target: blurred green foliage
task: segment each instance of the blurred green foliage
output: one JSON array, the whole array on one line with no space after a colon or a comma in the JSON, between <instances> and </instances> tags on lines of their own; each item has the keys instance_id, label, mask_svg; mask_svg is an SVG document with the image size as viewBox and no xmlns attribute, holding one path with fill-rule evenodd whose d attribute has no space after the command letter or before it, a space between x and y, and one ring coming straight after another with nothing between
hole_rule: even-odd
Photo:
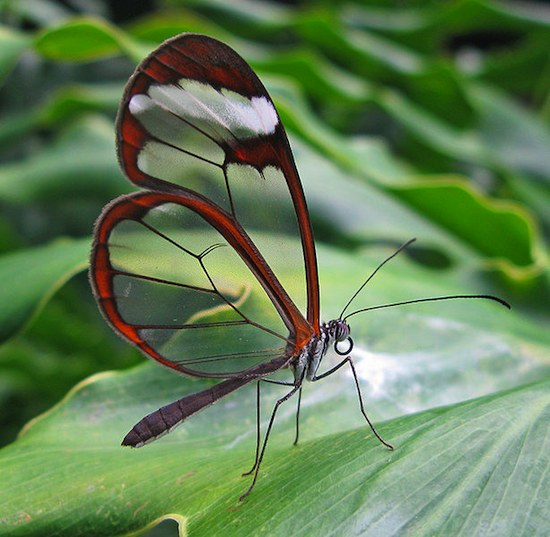
<instances>
[{"instance_id":1,"label":"blurred green foliage","mask_svg":"<svg viewBox=\"0 0 550 537\"><path fill-rule=\"evenodd\" d=\"M142 361L135 351L117 339L99 316L84 275L93 222L106 202L132 188L123 178L115 157L113 123L123 86L138 61L164 39L183 31L206 33L226 41L251 63L272 94L295 149L319 244L328 248L325 271L336 288L341 256L381 258L396 245L415 235L419 240L401 280L403 290L435 294L441 288L464 292L493 292L514 304L514 321L482 319L504 338L513 333L516 361L502 370L492 361L491 373L497 380L471 392L465 380L455 401L544 380L548 375L550 343L547 338L549 291L548 240L550 229L550 9L543 4L469 0L438 2L305 2L300 8L254 1L168 0L132 19L115 11L117 2L63 3L51 0L21 1L0 2L0 205L0 332L3 344L0 350L0 444L10 443L24 423L60 400L75 383L100 370L129 367ZM530 512L527 516L534 526L511 527L499 535L542 535L549 518ZM120 532L143 528L161 514L175 512L161 509ZM325 289L322 295L329 307L343 305L341 293ZM59 523L58 535L101 535L88 530L78 533ZM536 478L526 494L548 494L548 484L537 489ZM397 409L386 413L375 405L379 418L399 417ZM441 401L432 398L412 410L436 407ZM388 286L381 280L381 300L387 299ZM6 535L29 535L17 532L15 522ZM362 271L356 266L352 276L360 281ZM197 524L207 536L211 528ZM548 460L540 459L542 474ZM533 506L544 500L533 496Z\"/></svg>"}]
</instances>

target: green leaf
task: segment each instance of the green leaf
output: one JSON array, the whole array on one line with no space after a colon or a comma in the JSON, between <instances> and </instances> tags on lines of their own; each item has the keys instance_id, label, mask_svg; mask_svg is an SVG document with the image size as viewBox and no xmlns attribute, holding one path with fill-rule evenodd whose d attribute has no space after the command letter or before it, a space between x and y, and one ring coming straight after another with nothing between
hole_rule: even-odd
<instances>
[{"instance_id":1,"label":"green leaf","mask_svg":"<svg viewBox=\"0 0 550 537\"><path fill-rule=\"evenodd\" d=\"M58 23L67 19L73 15L74 11L67 6L53 0L27 0L23 2L5 2L6 7L9 14L14 20L19 22L24 21L32 27L40 28Z\"/></svg>"},{"instance_id":2,"label":"green leaf","mask_svg":"<svg viewBox=\"0 0 550 537\"><path fill-rule=\"evenodd\" d=\"M335 58L353 72L369 79L418 74L426 68L423 58L412 50L400 45L377 34L341 26L330 13L314 12L298 20L296 26L297 30L306 41L313 44L328 55Z\"/></svg>"},{"instance_id":3,"label":"green leaf","mask_svg":"<svg viewBox=\"0 0 550 537\"><path fill-rule=\"evenodd\" d=\"M0 341L6 340L28 323L30 319L41 305L72 276L86 267L90 243L89 239L81 240L74 240L64 239L48 245L25 250L5 255L0 258L0 278L9 283L0 287Z\"/></svg>"},{"instance_id":4,"label":"green leaf","mask_svg":"<svg viewBox=\"0 0 550 537\"><path fill-rule=\"evenodd\" d=\"M375 146L357 146L354 152L351 147L346 153L348 165L356 169L356 173L345 173L303 144L294 142L293 147L313 217L319 231L329 233L333 239L345 237L350 241L364 243L376 240L390 240L400 242L413 237L419 238L419 247L436 248L450 258L457 266L477 264L479 269L502 271L511 281L531 282L545 270L546 264L540 247L541 239L528 213L516 203L493 200L479 193L464 180L456 177L425 179L411 175L408 184L392 184L391 177L399 172L398 165L390 159L386 161L382 152ZM360 180L369 177L383 184L372 184ZM332 145L332 151L340 150L340 145ZM343 203L333 203L336 198Z\"/></svg>"},{"instance_id":5,"label":"green leaf","mask_svg":"<svg viewBox=\"0 0 550 537\"><path fill-rule=\"evenodd\" d=\"M491 200L477 192L465 181L450 178L433 181L424 181L417 184L393 189L401 197L435 222L451 230L483 255L487 260L508 265L508 270L514 267L531 270L535 261L531 247L534 229L528 215L516 204Z\"/></svg>"},{"instance_id":6,"label":"green leaf","mask_svg":"<svg viewBox=\"0 0 550 537\"><path fill-rule=\"evenodd\" d=\"M102 198L106 201L108 197L124 192L124 185L116 158L114 146L114 135L111 125L99 116L89 116L75 122L63 130L54 144L26 160L0 167L0 198L13 203L27 203L31 201L44 200L66 199L70 196L87 196L94 195Z\"/></svg>"},{"instance_id":7,"label":"green leaf","mask_svg":"<svg viewBox=\"0 0 550 537\"><path fill-rule=\"evenodd\" d=\"M250 62L258 72L274 73L294 79L300 83L305 91L310 95L329 100L333 100L341 104L348 104L356 102L364 103L369 95L370 89L367 82L350 74L346 71L338 69L307 49L303 49L275 55L270 53L260 59L252 60Z\"/></svg>"},{"instance_id":8,"label":"green leaf","mask_svg":"<svg viewBox=\"0 0 550 537\"><path fill-rule=\"evenodd\" d=\"M480 144L475 130L460 130L447 123L435 115L428 109L424 109L393 90L385 90L378 93L376 102L399 124L433 150L456 159L463 159L468 161L483 162L484 158L483 148Z\"/></svg>"},{"instance_id":9,"label":"green leaf","mask_svg":"<svg viewBox=\"0 0 550 537\"><path fill-rule=\"evenodd\" d=\"M16 63L20 56L29 46L31 42L31 39L21 33L13 31L13 30L6 27L0 26L0 80L4 79Z\"/></svg>"},{"instance_id":10,"label":"green leaf","mask_svg":"<svg viewBox=\"0 0 550 537\"><path fill-rule=\"evenodd\" d=\"M146 17L133 21L127 29L130 34L136 39L159 44L165 40L184 32L189 32L205 34L219 39L230 44L231 41L236 39L234 35L226 30L213 18L209 16L204 16L187 10L181 6L175 11L158 11ZM257 47L252 47L250 41L239 41L243 46L248 47L252 50Z\"/></svg>"},{"instance_id":11,"label":"green leaf","mask_svg":"<svg viewBox=\"0 0 550 537\"><path fill-rule=\"evenodd\" d=\"M233 34L243 34L261 36L262 32L272 32L278 29L287 27L289 20L294 15L291 7L272 2L257 2L253 0L235 0L229 3L222 0L190 0L185 3L186 7L191 6L207 18L219 21L219 23L231 29Z\"/></svg>"},{"instance_id":12,"label":"green leaf","mask_svg":"<svg viewBox=\"0 0 550 537\"><path fill-rule=\"evenodd\" d=\"M454 126L465 129L471 127L474 119L474 111L466 93L464 81L455 68L446 62L441 61L432 63L425 71L415 76L408 77L404 84L405 92L413 102L434 114L441 120L445 120Z\"/></svg>"},{"instance_id":13,"label":"green leaf","mask_svg":"<svg viewBox=\"0 0 550 537\"><path fill-rule=\"evenodd\" d=\"M119 104L122 89L120 84L107 84L103 85L96 84L92 86L78 85L72 85L64 87L52 95L49 100L38 107L30 110L20 110L10 115L6 115L0 125L0 147L13 146L26 136L33 133L38 129L51 128L63 122L78 121L78 116L91 112L99 112L108 111L114 114Z\"/></svg>"},{"instance_id":14,"label":"green leaf","mask_svg":"<svg viewBox=\"0 0 550 537\"><path fill-rule=\"evenodd\" d=\"M81 19L73 19L59 26L52 28L48 28L37 37L34 44L37 51L49 59L65 61L90 61L118 54L122 52L139 61L147 52L147 48L135 43L129 36L103 20L90 18Z\"/></svg>"},{"instance_id":15,"label":"green leaf","mask_svg":"<svg viewBox=\"0 0 550 537\"><path fill-rule=\"evenodd\" d=\"M258 484L251 497L241 506L236 501L249 482L239 476L251 464L254 451L254 388L250 385L190 421L163 439L137 451L119 447L121 438L139 418L164 404L210 385L206 380L181 378L151 364L126 373L106 373L81 384L57 407L28 426L18 441L0 451L0 469L9 498L0 508L0 516L12 535L115 535L143 529L167 515L186 522L194 535L216 535L226 525L225 535L260 534L265 526L272 535L318 535L319 516L330 532L358 524L380 532L384 524L396 524L390 513L397 504L406 516L399 524L427 524L444 533L451 508L470 520L467 524L481 524L494 505L483 495L476 502L471 495L487 477L509 468L505 455L524 443L524 431L532 431L526 458L542 452L544 430L538 411L548 396L538 387L520 389L463 405L462 401L549 377L550 335L527 321L493 303L459 301L454 303L426 304L353 318L354 358L370 416L375 420L399 418L379 426L381 433L398 447L394 454L383 449L368 432L357 409L357 399L349 371L307 387L303 397L302 442L297 449L290 446L294 423L292 402L281 409ZM377 283L354 302L354 308L432 294L447 294L459 291L451 278L435 280L431 271L416 267L403 259L386 268ZM368 256L358 258L322 248L319 253L325 313L332 318L378 261ZM542 502L537 493L538 473L526 484L519 472L508 489L497 480L488 497L512 502L528 496ZM262 399L264 418L276 399L286 393L282 387L265 386ZM434 488L454 494L456 501L449 503L443 494L433 495ZM442 405L453 406L418 415L408 414ZM325 367L335 364L336 356L330 356ZM504 442L504 423L510 428Z\"/></svg>"},{"instance_id":16,"label":"green leaf","mask_svg":"<svg viewBox=\"0 0 550 537\"><path fill-rule=\"evenodd\" d=\"M538 277L545 266L537 228L529 214L518 204L489 198L468 184L465 178L454 176L434 178L417 175L394 158L382 144L363 140L355 141L340 136L312 116L292 86L274 82L270 85L286 125L323 153L349 171L345 173L301 144L294 142L293 146L301 175L314 217L330 223L331 228L347 235L355 240L390 238L394 240L402 240L415 236L439 245L440 249L457 252L457 243L462 243L460 254L465 253L464 246L470 251L465 260L473 254L484 260L487 268L496 268L512 280L521 279L528 281ZM361 178L372 184L353 185L354 178ZM346 200L343 204L334 204L334 199ZM452 255L458 260L460 255Z\"/></svg>"},{"instance_id":17,"label":"green leaf","mask_svg":"<svg viewBox=\"0 0 550 537\"><path fill-rule=\"evenodd\" d=\"M537 182L544 183L546 188L550 188L550 129L540 121L531 113L517 105L499 91L479 85L471 88L471 97L480 117L480 141L483 145L484 151L496 165L509 168L513 171L522 172L531 176Z\"/></svg>"},{"instance_id":18,"label":"green leaf","mask_svg":"<svg viewBox=\"0 0 550 537\"><path fill-rule=\"evenodd\" d=\"M87 112L108 111L114 114L116 112L122 93L122 88L120 83L99 85L97 83L93 85L71 85L63 88L54 94L49 102L42 106L40 110L41 124L50 126L62 121L74 118L77 114L81 114Z\"/></svg>"},{"instance_id":19,"label":"green leaf","mask_svg":"<svg viewBox=\"0 0 550 537\"><path fill-rule=\"evenodd\" d=\"M58 402L76 383L102 369L127 368L141 362L142 358L136 350L124 342L108 329L90 292L89 286L84 275L79 275L57 292L33 318L30 326L21 333L0 345L0 447L14 440L25 423Z\"/></svg>"},{"instance_id":20,"label":"green leaf","mask_svg":"<svg viewBox=\"0 0 550 537\"><path fill-rule=\"evenodd\" d=\"M368 535L391 535L403 528L430 528L433 534L454 534L463 524L468 534L476 534L489 518L506 521L501 535L521 535L521 527L528 523L533 535L543 535L545 496L541 483L547 463L548 383L521 387L524 383L548 377L550 336L495 304L457 302L446 307L423 306L354 319L355 359L369 414L375 420L397 418L377 426L382 435L397 446L393 453L379 445L361 419L352 380L344 371L307 388L303 396L301 443L293 449L294 402L281 408L256 488L243 505L236 502L250 481L239 475L253 463L255 389L250 385L194 418L163 439L136 451L119 447L120 440L136 421L161 405L209 386L208 381L181 378L151 364L123 373L104 373L81 384L57 407L28 426L17 442L0 451L0 469L9 499L0 506L0 517L10 535L118 535L143 530L166 516L180 521L189 535L317 535L321 532L349 534L353 527ZM320 254L326 311L337 311L373 259L358 259L324 250ZM431 271L413 269L402 261L385 271L381 285L369 288L369 303L388 300L396 290L422 296L426 288L449 291L453 288L434 281ZM265 419L275 399L286 393L282 387L265 386L261 402ZM513 390L464 403L465 399L516 386ZM524 471L530 460L539 460L541 465ZM509 506L500 513L499 505Z\"/></svg>"}]
</instances>

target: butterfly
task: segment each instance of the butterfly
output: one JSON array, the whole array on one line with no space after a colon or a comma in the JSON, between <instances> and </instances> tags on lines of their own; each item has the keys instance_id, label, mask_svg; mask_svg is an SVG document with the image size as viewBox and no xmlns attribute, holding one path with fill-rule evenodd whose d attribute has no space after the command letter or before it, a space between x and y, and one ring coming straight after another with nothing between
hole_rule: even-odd
<instances>
[{"instance_id":1,"label":"butterfly","mask_svg":"<svg viewBox=\"0 0 550 537\"><path fill-rule=\"evenodd\" d=\"M344 316L345 310L376 271L360 287L337 319L321 323L318 269L312 227L303 190L284 127L269 94L251 67L229 46L213 38L196 34L181 34L165 42L140 63L126 86L116 122L119 162L129 180L142 190L115 199L104 208L96 224L91 257L90 282L101 312L114 330L148 357L173 370L192 376L220 379L217 384L158 409L139 421L121 442L137 448L160 437L196 413L252 381L257 381L257 442L252 481L241 499L247 496L255 485L278 407L302 389L303 382L323 379L347 364L353 375L363 416L381 442L392 449L375 430L364 409L351 352L353 345L347 318L359 312L389 305L365 308ZM264 437L260 442L259 380L288 386L287 394L275 403ZM328 371L318 372L321 362L331 346L342 359ZM268 377L284 368L292 369L293 379L288 382ZM280 276L291 272L291 279ZM294 233L296 241L287 240Z\"/></svg>"}]
</instances>

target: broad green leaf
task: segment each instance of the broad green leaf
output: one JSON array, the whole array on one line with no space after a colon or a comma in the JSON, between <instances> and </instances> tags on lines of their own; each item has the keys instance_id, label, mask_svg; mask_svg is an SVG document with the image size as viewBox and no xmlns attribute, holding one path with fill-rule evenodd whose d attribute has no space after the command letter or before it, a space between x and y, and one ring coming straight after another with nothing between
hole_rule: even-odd
<instances>
[{"instance_id":1,"label":"broad green leaf","mask_svg":"<svg viewBox=\"0 0 550 537\"><path fill-rule=\"evenodd\" d=\"M124 342L108 329L94 301L85 275L81 274L59 290L37 313L28 327L21 333L0 345L0 447L14 440L24 424L56 403L78 382L101 369L120 369L129 367L143 361L136 350Z\"/></svg>"},{"instance_id":2,"label":"broad green leaf","mask_svg":"<svg viewBox=\"0 0 550 537\"><path fill-rule=\"evenodd\" d=\"M472 86L469 90L470 99L476 110L477 118L475 128L467 130L458 130L437 118L431 116L429 111L419 109L414 105L393 93L381 93L378 102L422 144L455 160L463 160L503 175L505 181L508 177L517 192L547 188L549 173L550 131L534 117L498 93L480 86ZM521 172L525 186L520 189L512 177ZM549 221L545 209L541 208L538 212L543 221ZM423 211L425 207L421 202L417 207ZM509 234L504 232L503 238Z\"/></svg>"},{"instance_id":3,"label":"broad green leaf","mask_svg":"<svg viewBox=\"0 0 550 537\"><path fill-rule=\"evenodd\" d=\"M430 147L432 151L437 151L455 159L463 159L469 161L484 162L483 147L475 130L467 130L463 131L447 123L435 115L429 110L418 106L393 90L385 90L377 94L377 103L397 122L422 142Z\"/></svg>"},{"instance_id":4,"label":"broad green leaf","mask_svg":"<svg viewBox=\"0 0 550 537\"><path fill-rule=\"evenodd\" d=\"M346 6L344 12L345 20L350 24L364 28L377 30L416 49L432 55L443 52L438 48L451 36L482 33L490 29L498 28L507 37L515 32L525 32L548 29L548 21L547 10L544 4L530 4L495 2L491 0L464 0L459 2L450 2L442 4L430 4L423 2L413 5L403 4L403 6L363 5ZM495 43L490 42L497 54L501 52L498 47L500 34L496 33ZM491 54L493 50L488 47L481 47L476 43L483 52ZM516 43L512 39L511 44L521 46Z\"/></svg>"},{"instance_id":5,"label":"broad green leaf","mask_svg":"<svg viewBox=\"0 0 550 537\"><path fill-rule=\"evenodd\" d=\"M112 125L100 117L91 116L75 122L66 128L52 146L33 156L29 160L6 165L0 167L0 198L11 203L28 203L32 201L58 199L62 196L66 199L70 196L94 195L107 201L108 197L124 192L124 185L116 158L114 143L114 135Z\"/></svg>"},{"instance_id":6,"label":"broad green leaf","mask_svg":"<svg viewBox=\"0 0 550 537\"><path fill-rule=\"evenodd\" d=\"M546 188L550 188L550 129L540 121L530 112L522 108L498 91L480 85L470 88L471 98L478 111L480 140L484 147L484 151L497 166L510 168L512 171L525 173L528 180L531 176L533 181L545 184Z\"/></svg>"},{"instance_id":7,"label":"broad green leaf","mask_svg":"<svg viewBox=\"0 0 550 537\"><path fill-rule=\"evenodd\" d=\"M4 148L16 144L24 137L41 128L50 128L64 121L76 120L77 116L91 112L109 111L114 114L118 106L122 92L121 84L106 85L100 86L96 84L94 86L74 85L63 88L52 95L48 102L30 110L25 110L5 116L0 126L0 146Z\"/></svg>"},{"instance_id":8,"label":"broad green leaf","mask_svg":"<svg viewBox=\"0 0 550 537\"><path fill-rule=\"evenodd\" d=\"M303 89L310 95L319 97L327 101L335 101L339 104L348 104L366 101L371 91L367 81L353 76L346 71L339 69L325 61L319 56L306 49L300 50L293 49L289 52L277 55L270 53L259 59L251 59L250 64L260 72L273 73L292 78L301 84Z\"/></svg>"},{"instance_id":9,"label":"broad green leaf","mask_svg":"<svg viewBox=\"0 0 550 537\"><path fill-rule=\"evenodd\" d=\"M50 126L62 121L73 118L77 115L89 112L104 111L108 111L114 114L118 106L122 93L122 86L118 83L112 83L114 84L72 85L62 88L57 92L53 94L51 100L40 109L40 117L42 125Z\"/></svg>"},{"instance_id":10,"label":"broad green leaf","mask_svg":"<svg viewBox=\"0 0 550 537\"><path fill-rule=\"evenodd\" d=\"M466 182L450 179L434 181L421 181L417 184L395 189L401 198L407 201L422 213L460 237L481 253L485 259L508 264L510 269L514 266L531 269L535 261L531 245L534 231L528 215L515 204L491 200L477 192Z\"/></svg>"},{"instance_id":11,"label":"broad green leaf","mask_svg":"<svg viewBox=\"0 0 550 537\"><path fill-rule=\"evenodd\" d=\"M542 224L546 229L550 229L550 190L542 182L534 181L530 178L525 177L524 174L509 174L507 177L507 183L512 190L516 198L520 200L534 213L540 218Z\"/></svg>"},{"instance_id":12,"label":"broad green leaf","mask_svg":"<svg viewBox=\"0 0 550 537\"><path fill-rule=\"evenodd\" d=\"M336 433L327 428L323 407L307 409L313 420L325 424L324 435L302 439L298 447L291 447L292 409L276 427L257 487L242 505L236 500L249 481L239 475L249 465L253 451L253 395L250 390L198 416L173 437L135 452L118 446L117 430L125 427L124 389L119 375L108 375L84 384L54 411L32 424L18 442L0 453L4 489L10 493L0 509L5 535L112 536L141 531L165 516L179 521L181 535L197 536L224 535L317 535L322 534L390 536L402 532L476 536L496 525L500 536L544 536L547 528L545 470L548 466L549 381L472 401L395 419L379 425L381 431L397 445L393 453L376 443L364 427ZM128 376L125 389L158 388L155 384L141 386ZM302 433L305 437L309 419L304 421Z\"/></svg>"},{"instance_id":13,"label":"broad green leaf","mask_svg":"<svg viewBox=\"0 0 550 537\"><path fill-rule=\"evenodd\" d=\"M10 72L20 56L31 44L31 39L25 35L19 32L16 32L4 26L0 26L0 80L4 79L6 75Z\"/></svg>"},{"instance_id":14,"label":"broad green leaf","mask_svg":"<svg viewBox=\"0 0 550 537\"><path fill-rule=\"evenodd\" d=\"M478 193L465 181L454 177L424 180L413 176L406 185L374 185L359 181L364 177L384 178L397 171L397 167L388 167L373 146L371 154L366 146L364 152L364 171L359 175L360 151L347 151L348 161L358 170L355 174L345 173L302 145L294 142L296 158L314 220L322 230L329 229L355 241L364 242L384 238L400 242L412 237L419 238L419 246L437 247L456 262L469 264L475 259L486 268L498 268L513 280L519 278L527 281L538 276L545 266L539 244L540 239L529 215L516 204L493 200ZM343 203L333 203L336 198Z\"/></svg>"},{"instance_id":15,"label":"broad green leaf","mask_svg":"<svg viewBox=\"0 0 550 537\"><path fill-rule=\"evenodd\" d=\"M57 24L70 18L75 12L68 7L54 0L24 0L26 1L8 2L4 3L10 16L19 21L26 21L30 23L35 27L40 28L50 25Z\"/></svg>"},{"instance_id":16,"label":"broad green leaf","mask_svg":"<svg viewBox=\"0 0 550 537\"><path fill-rule=\"evenodd\" d=\"M0 127L0 147L5 148L20 141L23 137L27 135L40 125L40 114L35 110L27 110L22 112L19 111L14 114L5 116Z\"/></svg>"},{"instance_id":17,"label":"broad green leaf","mask_svg":"<svg viewBox=\"0 0 550 537\"><path fill-rule=\"evenodd\" d=\"M300 173L306 187L307 196L313 200L312 211L328 222L336 230L350 234L357 240L366 237L399 236L417 236L423 239L441 241L458 240L506 273L508 277L531 279L539 274L543 264L538 246L539 239L531 218L520 206L482 196L465 181L455 176L435 179L417 176L394 158L378 144L351 143L314 119L293 87L272 84L279 109L287 126L321 151L353 173L344 174L329 162L321 164L317 156L298 143L293 143ZM353 185L354 176L374 182L374 188L367 185L357 188ZM410 206L397 205L392 194ZM342 204L333 203L334 199L343 200ZM322 210L316 206L317 201L323 205Z\"/></svg>"},{"instance_id":18,"label":"broad green leaf","mask_svg":"<svg viewBox=\"0 0 550 537\"><path fill-rule=\"evenodd\" d=\"M533 25L524 38L513 47L507 47L498 54L494 54L485 60L478 75L480 79L494 87L516 94L527 96L526 101L537 102L545 101L548 84L548 74L545 69L547 58L547 43L550 36L550 28L540 29ZM516 76L509 76L512 72Z\"/></svg>"},{"instance_id":19,"label":"broad green leaf","mask_svg":"<svg viewBox=\"0 0 550 537\"><path fill-rule=\"evenodd\" d=\"M404 90L412 102L428 110L441 120L448 121L451 125L465 129L471 127L475 118L473 106L469 101L464 82L461 75L454 67L446 62L442 61L432 63L424 72L408 77L404 84Z\"/></svg>"},{"instance_id":20,"label":"broad green leaf","mask_svg":"<svg viewBox=\"0 0 550 537\"><path fill-rule=\"evenodd\" d=\"M485 28L487 24L501 25L506 28L519 30L527 28L549 27L549 23L546 18L547 10L543 8L539 10L534 6L496 2L489 0L468 0L466 1L449 4L446 10L441 11L436 9L433 10L433 23L438 24L447 31L452 30L473 30L477 28Z\"/></svg>"},{"instance_id":21,"label":"broad green leaf","mask_svg":"<svg viewBox=\"0 0 550 537\"><path fill-rule=\"evenodd\" d=\"M179 520L189 535L318 535L322 531L348 534L354 528L364 535L392 535L400 528L430 528L433 534L453 534L463 523L465 534L473 534L495 515L499 504L511 506L498 514L506 521L504 535L520 535L523 524L543 536L545 492L541 485L547 463L548 383L521 385L548 377L550 338L513 313L491 304L457 302L443 307L428 305L353 318L354 355L369 414L375 420L397 418L377 425L381 434L397 448L391 453L377 443L361 420L351 376L344 371L307 388L303 397L301 443L293 449L294 403L281 407L257 487L243 505L236 501L249 482L239 474L250 466L254 451L254 389L251 385L195 417L164 438L136 451L119 447L119 442L135 421L162 404L210 385L207 381L181 378L151 364L126 373L107 373L82 383L57 408L30 424L16 442L0 451L0 467L9 499L0 509L8 535L117 535L141 530L165 516ZM326 312L335 312L373 258L356 259L324 249L320 255ZM397 289L418 295L435 286L431 271L413 270L403 260L389 268L367 293L370 304L389 299ZM276 398L285 394L284 387L265 386L262 399L265 420ZM463 403L467 399L516 386L510 391ZM537 459L542 463L525 477L524 466ZM531 502L532 512L516 507L521 501ZM453 291L449 284L441 283L436 291Z\"/></svg>"},{"instance_id":22,"label":"broad green leaf","mask_svg":"<svg viewBox=\"0 0 550 537\"><path fill-rule=\"evenodd\" d=\"M90 61L118 54L122 52L134 58L138 61L146 54L148 49L132 41L128 35L101 19L83 18L81 19L73 19L57 27L44 30L35 40L35 47L37 51L49 59L65 61Z\"/></svg>"},{"instance_id":23,"label":"broad green leaf","mask_svg":"<svg viewBox=\"0 0 550 537\"><path fill-rule=\"evenodd\" d=\"M362 138L358 140L347 138L339 134L322 122L313 114L295 86L279 79L267 78L267 84L287 130L297 134L320 153L327 156L329 160L355 172L361 172L366 178L383 183L389 183L400 182L410 170L390 154L384 142L380 140ZM297 158L299 168L301 163Z\"/></svg>"},{"instance_id":24,"label":"broad green leaf","mask_svg":"<svg viewBox=\"0 0 550 537\"><path fill-rule=\"evenodd\" d=\"M293 12L291 8L274 2L257 2L253 0L236 0L230 3L219 0L187 0L183 2L176 0L172 0L175 4L187 7L192 7L205 16L218 21L228 27L236 34L261 35L262 31L273 31L287 26Z\"/></svg>"},{"instance_id":25,"label":"broad green leaf","mask_svg":"<svg viewBox=\"0 0 550 537\"><path fill-rule=\"evenodd\" d=\"M402 242L414 236L426 241L443 244L449 237L446 232L442 232L428 220L374 184L364 181L350 173L345 173L337 166L324 158L318 153L310 150L307 145L293 141L293 148L313 220L320 233L326 230L329 241L344 237L354 243L367 243L378 240L386 240ZM362 155L365 162L364 173L382 177L386 174L398 173L398 163L393 162L378 144L365 144L357 146L355 154L349 151L346 158ZM467 250L462 247L460 252L467 257Z\"/></svg>"},{"instance_id":26,"label":"broad green leaf","mask_svg":"<svg viewBox=\"0 0 550 537\"><path fill-rule=\"evenodd\" d=\"M159 44L165 40L183 32L190 32L206 34L228 43L236 38L231 33L224 30L216 22L213 18L206 16L202 16L189 11L184 8L180 8L175 12L158 11L145 18L140 19L131 23L127 30L130 35L136 39ZM243 44L252 48L249 41L242 41Z\"/></svg>"},{"instance_id":27,"label":"broad green leaf","mask_svg":"<svg viewBox=\"0 0 550 537\"><path fill-rule=\"evenodd\" d=\"M86 267L90 244L89 239L81 240L73 240L65 239L53 243L49 245L32 248L5 255L0 258L0 276L7 284L0 286L0 341L6 340L27 324L32 316L41 305L72 276Z\"/></svg>"},{"instance_id":28,"label":"broad green leaf","mask_svg":"<svg viewBox=\"0 0 550 537\"><path fill-rule=\"evenodd\" d=\"M325 13L314 12L297 21L296 29L307 42L313 44L344 65L353 72L368 79L417 74L425 70L425 64L422 57L411 50L374 33L343 27L332 16Z\"/></svg>"}]
</instances>

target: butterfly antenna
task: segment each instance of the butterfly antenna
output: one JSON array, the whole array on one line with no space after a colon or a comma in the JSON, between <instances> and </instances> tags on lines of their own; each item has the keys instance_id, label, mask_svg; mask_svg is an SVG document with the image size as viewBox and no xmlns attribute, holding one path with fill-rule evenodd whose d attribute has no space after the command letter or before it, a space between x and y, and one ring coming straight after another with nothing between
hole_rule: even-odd
<instances>
[{"instance_id":1,"label":"butterfly antenna","mask_svg":"<svg viewBox=\"0 0 550 537\"><path fill-rule=\"evenodd\" d=\"M344 307L338 318L343 319L344 314L346 310L357 296L375 275L386 263L392 259L402 251L416 241L416 238L412 238L403 244L394 252L379 264L376 268L357 290L353 295L348 301ZM352 315L357 312L355 312L347 316L348 317Z\"/></svg>"},{"instance_id":2,"label":"butterfly antenna","mask_svg":"<svg viewBox=\"0 0 550 537\"><path fill-rule=\"evenodd\" d=\"M448 295L444 296L432 297L410 300L380 305L359 309L347 315L343 320L345 320L354 315L368 311L392 307L418 303L425 302L430 302L447 300L458 299L485 299L494 301L511 310L511 305L506 301L498 297L491 295Z\"/></svg>"}]
</instances>

